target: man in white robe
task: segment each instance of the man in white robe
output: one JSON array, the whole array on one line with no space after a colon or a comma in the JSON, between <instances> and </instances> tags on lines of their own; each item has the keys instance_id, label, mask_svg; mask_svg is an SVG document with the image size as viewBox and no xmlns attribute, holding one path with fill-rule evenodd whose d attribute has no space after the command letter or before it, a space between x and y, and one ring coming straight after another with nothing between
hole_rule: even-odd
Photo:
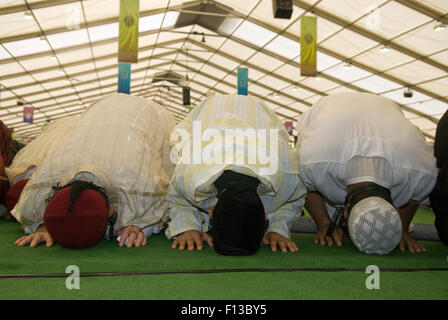
<instances>
[{"instance_id":1,"label":"man in white robe","mask_svg":"<svg viewBox=\"0 0 448 320\"><path fill-rule=\"evenodd\" d=\"M52 143L43 159L24 189L12 214L23 226L28 235L17 240L16 244L20 246L29 244L33 247L45 240L49 246L54 241L68 247L82 247L87 243L91 246L96 240L88 239L84 242L76 243L77 236L66 231L62 236L57 221L66 218L57 216L61 210L68 218L72 206L83 214L88 208L77 208L76 196L82 196L82 192L70 192L71 202L69 208L65 208L67 200L60 197L68 197L69 193L59 196L57 191L81 180L84 184L81 189L98 191L92 193L100 203L98 209L103 217L98 225L99 232L110 237L119 236L120 241L119 245L128 247L146 245L147 237L153 232L157 232L167 207L166 192L174 166L169 160L169 136L175 124L173 117L157 103L138 97L121 94L114 94L97 100L78 119L74 120L70 130L56 143ZM47 220L61 239L52 239L51 233L46 230ZM113 216L116 221L109 221L109 231L103 230L105 221ZM59 203L51 206L52 201ZM49 219L45 219L47 212Z\"/></svg>"},{"instance_id":2,"label":"man in white robe","mask_svg":"<svg viewBox=\"0 0 448 320\"><path fill-rule=\"evenodd\" d=\"M398 243L402 252L407 248L412 252L422 252L426 249L409 235L408 229L419 203L425 199L434 187L437 175L432 147L428 145L419 129L408 121L397 104L387 98L367 93L343 93L325 97L320 100L299 118L297 124L298 137L297 148L300 171L309 194L306 200L306 207L316 223L318 231L314 241L323 245L342 244L343 233L340 227L340 212L347 218L356 201L376 199L368 209L377 209L376 214L371 215L372 222L363 237L364 244L354 242L361 251L382 254L390 252ZM386 221L377 210L387 212L388 217ZM357 209L357 215L362 215Z\"/></svg>"},{"instance_id":3,"label":"man in white robe","mask_svg":"<svg viewBox=\"0 0 448 320\"><path fill-rule=\"evenodd\" d=\"M205 100L193 110L185 120L177 126L172 135L173 154L179 156L167 195L169 203L169 221L166 234L169 239L175 238L172 247L183 250L187 246L190 251L196 246L201 251L204 240L220 254L254 254L262 242L270 245L272 250L276 251L278 245L283 252L298 250L297 246L290 238L290 229L301 213L301 206L304 202L305 189L301 181L294 155L288 144L288 135L283 124L262 100L250 96L236 95L213 95ZM217 207L220 201L227 197L228 203ZM212 225L212 238L207 232ZM237 189L237 195L228 196Z\"/></svg>"}]
</instances>

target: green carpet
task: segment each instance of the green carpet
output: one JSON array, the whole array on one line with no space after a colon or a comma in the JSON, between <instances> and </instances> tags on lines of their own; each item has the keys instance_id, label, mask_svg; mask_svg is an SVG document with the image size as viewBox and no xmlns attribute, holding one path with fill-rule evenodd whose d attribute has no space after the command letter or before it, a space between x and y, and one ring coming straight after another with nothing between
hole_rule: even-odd
<instances>
[{"instance_id":1,"label":"green carpet","mask_svg":"<svg viewBox=\"0 0 448 320\"><path fill-rule=\"evenodd\" d=\"M367 299L395 300L400 299L419 299L444 300L448 299L447 276L447 271L422 273L389 273L385 272L380 274L380 290L366 289L365 284L367 275L360 272L349 272L327 273L323 272L287 273L249 273L194 275L133 276L102 278L80 278L80 290L68 290L65 286L65 279L0 280L0 299L118 299L122 300L133 299L182 300L299 300L308 299L313 300L324 299L328 300Z\"/></svg>"},{"instance_id":2,"label":"green carpet","mask_svg":"<svg viewBox=\"0 0 448 320\"><path fill-rule=\"evenodd\" d=\"M208 274L179 274L107 277L81 277L79 290L68 290L65 286L65 278L33 279L0 279L0 299L188 299L271 299L275 300L320 299L448 299L448 271L390 272L380 271L380 290L366 290L365 282L369 275L362 271L339 272L255 272ZM82 250L65 249L57 245L49 248L42 244L36 248L14 246L13 242L23 234L18 223L0 220L0 274L64 273L68 265L77 265L81 273L92 272L112 272L170 270L267 268L359 268L363 270L369 265L375 265L380 268L448 268L446 257L448 249L439 242L422 242L427 249L426 253L414 254L397 250L386 256L369 255L361 253L346 239L341 247L323 247L314 244L310 234L293 234L293 240L299 245L299 253L272 252L266 247L261 248L255 255L246 257L231 257L218 255L206 245L203 251L182 251L171 249L171 243L163 234L151 235L147 246L142 248L120 248L116 241L102 241L93 248Z\"/></svg>"}]
</instances>

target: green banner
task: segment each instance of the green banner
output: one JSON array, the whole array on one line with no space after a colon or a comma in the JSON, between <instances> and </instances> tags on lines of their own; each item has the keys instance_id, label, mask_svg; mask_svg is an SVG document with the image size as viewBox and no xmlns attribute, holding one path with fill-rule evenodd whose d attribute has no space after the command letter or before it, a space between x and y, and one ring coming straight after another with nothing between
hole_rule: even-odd
<instances>
[{"instance_id":1,"label":"green banner","mask_svg":"<svg viewBox=\"0 0 448 320\"><path fill-rule=\"evenodd\" d=\"M138 63L138 37L139 15L139 0L120 0L119 30L118 59L119 62L134 63Z\"/></svg>"},{"instance_id":2,"label":"green banner","mask_svg":"<svg viewBox=\"0 0 448 320\"><path fill-rule=\"evenodd\" d=\"M317 67L316 69L317 61L317 22L316 17L305 16L301 18L301 33L300 37L301 45L301 76L317 76Z\"/></svg>"}]
</instances>

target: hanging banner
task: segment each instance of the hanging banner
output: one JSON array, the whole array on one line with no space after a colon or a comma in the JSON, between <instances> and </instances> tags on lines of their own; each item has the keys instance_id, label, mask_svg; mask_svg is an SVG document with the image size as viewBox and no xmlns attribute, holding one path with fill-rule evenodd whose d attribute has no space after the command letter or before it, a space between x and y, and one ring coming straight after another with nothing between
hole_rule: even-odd
<instances>
[{"instance_id":1,"label":"hanging banner","mask_svg":"<svg viewBox=\"0 0 448 320\"><path fill-rule=\"evenodd\" d=\"M139 15L139 0L120 0L119 30L118 59L119 62L136 63L138 62L138 37Z\"/></svg>"},{"instance_id":2,"label":"hanging banner","mask_svg":"<svg viewBox=\"0 0 448 320\"><path fill-rule=\"evenodd\" d=\"M284 124L286 129L290 136L291 135L292 137L293 133L293 121L285 121L285 123Z\"/></svg>"},{"instance_id":3,"label":"hanging banner","mask_svg":"<svg viewBox=\"0 0 448 320\"><path fill-rule=\"evenodd\" d=\"M301 18L301 33L300 37L301 51L301 76L317 76L317 67L316 69L317 61L317 22L316 17L305 16Z\"/></svg>"},{"instance_id":4,"label":"hanging banner","mask_svg":"<svg viewBox=\"0 0 448 320\"><path fill-rule=\"evenodd\" d=\"M119 68L118 73L118 93L121 93L130 94L130 83L131 65L128 63L119 63L118 68Z\"/></svg>"},{"instance_id":5,"label":"hanging banner","mask_svg":"<svg viewBox=\"0 0 448 320\"><path fill-rule=\"evenodd\" d=\"M23 112L23 122L29 123L33 123L33 115L34 111L33 107L24 107Z\"/></svg>"},{"instance_id":6,"label":"hanging banner","mask_svg":"<svg viewBox=\"0 0 448 320\"><path fill-rule=\"evenodd\" d=\"M238 95L248 95L248 68L238 68L237 78L238 84Z\"/></svg>"},{"instance_id":7,"label":"hanging banner","mask_svg":"<svg viewBox=\"0 0 448 320\"><path fill-rule=\"evenodd\" d=\"M190 96L190 87L183 87L183 105L185 106L189 106L191 105Z\"/></svg>"}]
</instances>

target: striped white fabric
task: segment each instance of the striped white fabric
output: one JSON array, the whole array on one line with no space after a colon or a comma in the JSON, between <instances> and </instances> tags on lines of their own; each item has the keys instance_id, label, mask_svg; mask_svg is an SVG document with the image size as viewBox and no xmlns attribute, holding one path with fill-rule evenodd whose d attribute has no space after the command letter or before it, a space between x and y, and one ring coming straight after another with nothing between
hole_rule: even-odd
<instances>
[{"instance_id":1,"label":"striped white fabric","mask_svg":"<svg viewBox=\"0 0 448 320\"><path fill-rule=\"evenodd\" d=\"M197 106L182 123L178 124L172 135L172 146L178 150L179 158L168 191L167 197L169 204L169 223L165 236L172 238L187 230L208 230L208 211L217 204L216 189L213 184L224 170L230 170L258 178L261 182L258 191L270 221L268 232L273 231L289 238L291 226L300 215L306 191L300 177L295 156L288 144L288 135L283 124L267 105L261 100L250 96L236 95L215 95L209 97ZM256 140L246 134L240 139L230 139L226 133L236 129L248 133L247 129L257 133L259 129L267 129L265 135L256 135ZM277 137L271 138L269 130L277 131Z\"/></svg>"},{"instance_id":2,"label":"striped white fabric","mask_svg":"<svg viewBox=\"0 0 448 320\"><path fill-rule=\"evenodd\" d=\"M58 184L65 185L74 179L83 176L105 188L109 196L111 204L118 213L115 231L127 225L135 225L142 228L159 223L167 210L166 192L174 166L169 160L169 136L175 125L174 119L166 110L156 103L142 98L121 94L113 94L97 101L88 108L58 142L52 143L40 165L25 188L15 208L12 213L23 226L30 226L42 222L47 200L51 194L51 187Z\"/></svg>"}]
</instances>

